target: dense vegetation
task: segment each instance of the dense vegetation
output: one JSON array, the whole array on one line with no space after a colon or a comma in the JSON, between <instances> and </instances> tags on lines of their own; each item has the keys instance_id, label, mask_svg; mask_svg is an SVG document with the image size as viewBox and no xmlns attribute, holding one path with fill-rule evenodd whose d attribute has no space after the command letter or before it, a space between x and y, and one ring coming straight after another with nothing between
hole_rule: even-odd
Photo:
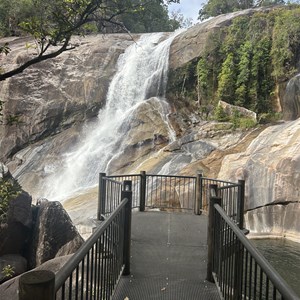
<instances>
[{"instance_id":1,"label":"dense vegetation","mask_svg":"<svg viewBox=\"0 0 300 300\"><path fill-rule=\"evenodd\" d=\"M5 223L7 219L7 214L9 207L9 202L13 199L17 197L21 192L21 188L19 184L15 181L12 179L6 179L0 178L0 224Z\"/></svg>"},{"instance_id":2,"label":"dense vegetation","mask_svg":"<svg viewBox=\"0 0 300 300\"><path fill-rule=\"evenodd\" d=\"M173 99L179 99L186 103L193 103L197 100L203 113L208 113L221 100L231 104L244 107L254 111L260 115L275 113L274 105L277 100L277 94L278 86L286 81L297 73L297 66L300 59L300 7L295 5L256 13L251 16L242 16L235 18L230 26L216 31L208 38L209 42L206 49L200 58L191 62L179 71L170 73L170 80L169 93Z\"/></svg>"},{"instance_id":3,"label":"dense vegetation","mask_svg":"<svg viewBox=\"0 0 300 300\"><path fill-rule=\"evenodd\" d=\"M171 2L178 2L178 0L80 0L2 0L0 3L0 37L7 36L29 34L35 39L37 55L10 71L0 69L0 81L20 73L31 65L59 55L63 52L74 48L75 46L70 43L73 34L85 34L99 32L116 32L121 30L134 32L171 31L179 27L179 19L173 18L171 21L168 16L167 4ZM0 55L6 54L10 51L9 44L0 45Z\"/></svg>"},{"instance_id":4,"label":"dense vegetation","mask_svg":"<svg viewBox=\"0 0 300 300\"><path fill-rule=\"evenodd\" d=\"M175 18L169 19L168 12L167 1L156 0L146 1L137 0L107 1L67 0L46 0L42 1L38 0L1 0L0 5L0 37L24 34L24 30L28 32L28 21L33 27L33 17L37 23L39 19L43 19L43 23L47 22L46 18L52 17L51 6L56 8L56 15L64 14L65 18L62 22L67 22L71 20L66 15L73 13L72 10L86 10L90 2L95 2L98 7L89 18L89 22L80 30L83 32L98 32L120 30L120 27L116 26L112 23L105 22L113 17L115 25L122 24L131 32L173 31L180 26L179 21ZM68 10L63 8L70 6ZM168 1L171 2L179 2L177 1Z\"/></svg>"},{"instance_id":5,"label":"dense vegetation","mask_svg":"<svg viewBox=\"0 0 300 300\"><path fill-rule=\"evenodd\" d=\"M199 11L199 19L202 20L222 14L228 13L240 10L256 7L267 6L280 5L294 3L299 3L299 0L287 0L289 1L283 0L208 0L202 7Z\"/></svg>"}]
</instances>

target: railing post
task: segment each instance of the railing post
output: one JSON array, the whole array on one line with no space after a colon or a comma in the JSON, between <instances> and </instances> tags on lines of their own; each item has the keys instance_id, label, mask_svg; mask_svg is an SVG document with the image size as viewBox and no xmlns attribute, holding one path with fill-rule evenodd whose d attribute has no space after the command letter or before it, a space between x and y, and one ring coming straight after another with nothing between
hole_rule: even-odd
<instances>
[{"instance_id":1,"label":"railing post","mask_svg":"<svg viewBox=\"0 0 300 300\"><path fill-rule=\"evenodd\" d=\"M105 210L106 192L106 183L104 179L105 176L106 178L106 173L100 173L99 176L98 201L97 219L103 221L103 216L105 216Z\"/></svg>"},{"instance_id":2,"label":"railing post","mask_svg":"<svg viewBox=\"0 0 300 300\"><path fill-rule=\"evenodd\" d=\"M22 300L42 299L45 300L55 300L55 275L53 272L45 270L40 270L38 271L32 271L21 275L19 282L19 299Z\"/></svg>"},{"instance_id":3,"label":"railing post","mask_svg":"<svg viewBox=\"0 0 300 300\"><path fill-rule=\"evenodd\" d=\"M132 210L132 181L124 181L123 185L122 196L121 194L122 200L127 199L129 200L125 206L125 211L124 230L124 241L123 258L124 268L123 275L126 275L125 276L130 274L130 264L131 242L131 230Z\"/></svg>"},{"instance_id":4,"label":"railing post","mask_svg":"<svg viewBox=\"0 0 300 300\"><path fill-rule=\"evenodd\" d=\"M202 179L203 175L200 173L198 173L196 177L196 189L195 202L195 206L194 213L197 215L201 215L201 210L203 209L202 204L202 185Z\"/></svg>"},{"instance_id":5,"label":"railing post","mask_svg":"<svg viewBox=\"0 0 300 300\"><path fill-rule=\"evenodd\" d=\"M140 210L141 212L145 211L145 207L146 193L146 173L145 171L141 171L140 174Z\"/></svg>"},{"instance_id":6,"label":"railing post","mask_svg":"<svg viewBox=\"0 0 300 300\"><path fill-rule=\"evenodd\" d=\"M244 226L244 211L245 193L245 181L243 180L238 180L238 185L239 183L238 190L238 196L237 209L239 225L239 228L242 230Z\"/></svg>"},{"instance_id":7,"label":"railing post","mask_svg":"<svg viewBox=\"0 0 300 300\"><path fill-rule=\"evenodd\" d=\"M216 224L215 223L215 212L214 205L217 204L221 205L221 198L219 198L215 196L211 196L210 199L209 207L208 224L207 239L208 251L207 272L207 277L206 279L211 282L214 282L213 274L213 265L214 251L215 251L214 247L215 243L214 240L215 236L214 232ZM218 225L217 228L221 228ZM216 251L218 250L217 248Z\"/></svg>"},{"instance_id":8,"label":"railing post","mask_svg":"<svg viewBox=\"0 0 300 300\"><path fill-rule=\"evenodd\" d=\"M234 263L234 283L233 300L238 300L242 299L242 292L243 272L243 249L241 246L240 240L236 237L234 248L234 256L235 254Z\"/></svg>"}]
</instances>

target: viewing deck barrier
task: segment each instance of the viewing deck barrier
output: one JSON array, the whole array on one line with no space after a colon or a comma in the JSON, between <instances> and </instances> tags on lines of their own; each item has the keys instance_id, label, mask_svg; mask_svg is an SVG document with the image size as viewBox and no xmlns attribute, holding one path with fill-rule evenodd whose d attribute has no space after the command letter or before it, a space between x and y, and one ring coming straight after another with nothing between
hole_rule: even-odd
<instances>
[{"instance_id":1,"label":"viewing deck barrier","mask_svg":"<svg viewBox=\"0 0 300 300\"><path fill-rule=\"evenodd\" d=\"M132 208L139 208L140 212L146 209L152 209L156 208L161 209L186 210L191 211L195 210L196 205L196 177L190 176L155 175L147 174L143 171L139 174L106 176L106 173L101 173L99 179L99 209L98 216L104 216L110 213L112 208L115 206L115 203L104 203L104 199L109 199L103 194L107 194L108 185L115 180L118 181L128 180L132 181L132 193L133 197L132 204Z\"/></svg>"},{"instance_id":2,"label":"viewing deck barrier","mask_svg":"<svg viewBox=\"0 0 300 300\"><path fill-rule=\"evenodd\" d=\"M107 208L111 212L92 235L56 274L48 271L35 271L24 274L20 280L20 300L39 299L47 300L62 299L97 299L106 300L111 299L117 283L121 275L128 275L130 272L130 250L132 201L131 182L125 180L123 184L107 178L106 203L110 202L113 204Z\"/></svg>"},{"instance_id":3,"label":"viewing deck barrier","mask_svg":"<svg viewBox=\"0 0 300 300\"><path fill-rule=\"evenodd\" d=\"M195 177L181 176L151 175L141 172L141 174L111 176L101 173L99 179L99 192L97 218L102 221L92 235L60 270L57 274L47 271L34 271L23 274L20 278L19 293L19 300L40 299L46 300L63 299L111 299L117 284L121 275L130 275L131 218L132 208L138 208L142 212L147 208L152 208L191 211L198 215L209 208L208 233L208 249L207 280L215 282L219 290L220 298L234 300L247 299L278 299L295 300L299 298L245 236L243 229L243 217L245 182L241 181L234 183L206 178L199 174Z\"/></svg>"},{"instance_id":4,"label":"viewing deck barrier","mask_svg":"<svg viewBox=\"0 0 300 300\"><path fill-rule=\"evenodd\" d=\"M208 253L207 280L214 282L217 286L220 294L220 298L226 300L240 300L259 299L266 300L270 299L275 300L279 299L290 300L299 300L299 298L278 273L255 247L250 240L245 237L244 231L241 230L235 220L230 217L222 207L222 198L211 196L210 201L208 235Z\"/></svg>"}]
</instances>

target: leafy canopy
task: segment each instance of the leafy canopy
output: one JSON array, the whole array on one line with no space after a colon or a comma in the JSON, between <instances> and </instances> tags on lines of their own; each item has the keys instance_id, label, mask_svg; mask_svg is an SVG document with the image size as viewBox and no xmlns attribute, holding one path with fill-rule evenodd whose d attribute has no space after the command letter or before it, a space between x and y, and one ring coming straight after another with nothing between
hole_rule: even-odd
<instances>
[{"instance_id":1,"label":"leafy canopy","mask_svg":"<svg viewBox=\"0 0 300 300\"><path fill-rule=\"evenodd\" d=\"M147 17L151 15L151 11L156 11L162 14L152 22L152 26L159 21L163 20L168 21L166 10L166 4L173 2L179 2L179 0L170 0L166 1L162 0L1 0L0 7L0 31L5 35L18 34L18 32L24 32L34 37L38 46L38 54L34 57L10 71L0 70L0 82L21 72L30 66L41 61L58 56L63 52L75 48L70 42L72 34L83 34L90 31L95 25L98 32L105 32L107 27L117 27L127 31L122 20L121 16L127 14ZM9 45L0 45L0 55L9 53ZM173 30L171 23L168 29ZM147 24L151 22L145 21Z\"/></svg>"},{"instance_id":2,"label":"leafy canopy","mask_svg":"<svg viewBox=\"0 0 300 300\"><path fill-rule=\"evenodd\" d=\"M286 2L283 0L208 0L206 4L205 3L199 11L199 19L202 20L219 15L236 11L251 8L260 6L264 6L277 5L283 4Z\"/></svg>"}]
</instances>

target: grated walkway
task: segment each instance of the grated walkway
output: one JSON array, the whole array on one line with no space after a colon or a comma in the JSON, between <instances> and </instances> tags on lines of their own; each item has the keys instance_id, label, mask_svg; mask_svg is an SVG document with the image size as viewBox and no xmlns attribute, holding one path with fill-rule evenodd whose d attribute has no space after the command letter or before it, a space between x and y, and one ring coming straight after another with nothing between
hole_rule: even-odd
<instances>
[{"instance_id":1,"label":"grated walkway","mask_svg":"<svg viewBox=\"0 0 300 300\"><path fill-rule=\"evenodd\" d=\"M183 213L153 212L133 212L132 224L131 265L131 275L122 277L118 285L113 300L146 300L150 299L173 300L192 300L196 299L215 300L220 299L215 285L206 281L206 266L207 248L206 243L207 217Z\"/></svg>"}]
</instances>

